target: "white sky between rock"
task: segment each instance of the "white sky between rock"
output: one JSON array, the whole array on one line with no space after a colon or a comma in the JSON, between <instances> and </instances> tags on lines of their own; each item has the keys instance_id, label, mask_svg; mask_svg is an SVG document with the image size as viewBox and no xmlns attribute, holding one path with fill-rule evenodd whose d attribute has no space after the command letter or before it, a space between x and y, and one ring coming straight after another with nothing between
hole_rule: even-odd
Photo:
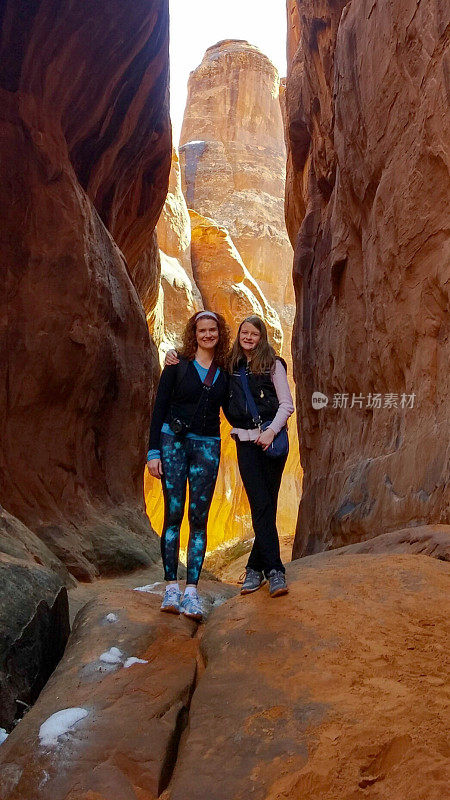
<instances>
[{"instance_id":1,"label":"white sky between rock","mask_svg":"<svg viewBox=\"0 0 450 800\"><path fill-rule=\"evenodd\" d=\"M274 63L281 77L286 76L286 0L195 0L170 0L170 70L171 114L173 129L173 143L178 146L187 93L187 84L189 73L199 65L207 48L224 39L243 39L256 46Z\"/></svg>"}]
</instances>

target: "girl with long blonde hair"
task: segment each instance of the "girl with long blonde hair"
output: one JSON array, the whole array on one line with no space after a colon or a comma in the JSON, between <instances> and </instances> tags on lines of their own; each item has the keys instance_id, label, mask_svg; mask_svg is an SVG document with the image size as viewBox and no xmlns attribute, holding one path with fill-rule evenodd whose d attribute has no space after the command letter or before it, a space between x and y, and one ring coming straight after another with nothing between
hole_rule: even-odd
<instances>
[{"instance_id":1,"label":"girl with long blonde hair","mask_svg":"<svg viewBox=\"0 0 450 800\"><path fill-rule=\"evenodd\" d=\"M294 409L286 372L286 362L278 357L268 341L266 326L260 317L252 315L241 322L229 359L230 378L227 405L227 417L233 426L231 434L236 443L239 470L249 502L255 536L254 543L247 563L246 574L241 593L246 594L256 591L269 579L269 594L274 597L287 593L284 565L281 560L276 520L278 497L282 475L287 458L287 433L285 429L287 421ZM284 443L277 450L274 446L274 439L284 437Z\"/></svg>"}]
</instances>

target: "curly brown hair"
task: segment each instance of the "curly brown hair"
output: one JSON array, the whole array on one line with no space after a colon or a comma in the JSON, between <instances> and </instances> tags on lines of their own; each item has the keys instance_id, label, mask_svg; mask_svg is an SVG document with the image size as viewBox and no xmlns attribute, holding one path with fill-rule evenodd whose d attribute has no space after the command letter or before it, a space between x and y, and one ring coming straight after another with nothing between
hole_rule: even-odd
<instances>
[{"instance_id":1,"label":"curly brown hair","mask_svg":"<svg viewBox=\"0 0 450 800\"><path fill-rule=\"evenodd\" d=\"M220 367L225 370L227 367L230 344L230 330L223 316L214 311L214 315L202 314L201 319L212 319L217 322L219 335L218 343L215 349L214 358L214 362ZM196 337L196 328L198 311L188 321L183 333L183 344L178 354L190 360L194 359L198 345Z\"/></svg>"}]
</instances>

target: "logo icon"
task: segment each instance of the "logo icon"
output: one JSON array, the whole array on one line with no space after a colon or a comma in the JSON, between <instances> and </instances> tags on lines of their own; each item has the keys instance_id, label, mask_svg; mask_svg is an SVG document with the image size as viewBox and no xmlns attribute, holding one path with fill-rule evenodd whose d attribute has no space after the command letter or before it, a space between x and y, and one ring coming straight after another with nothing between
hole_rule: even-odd
<instances>
[{"instance_id":1,"label":"logo icon","mask_svg":"<svg viewBox=\"0 0 450 800\"><path fill-rule=\"evenodd\" d=\"M323 408L328 404L328 397L324 394L320 392L316 391L312 393L312 407L316 410Z\"/></svg>"}]
</instances>

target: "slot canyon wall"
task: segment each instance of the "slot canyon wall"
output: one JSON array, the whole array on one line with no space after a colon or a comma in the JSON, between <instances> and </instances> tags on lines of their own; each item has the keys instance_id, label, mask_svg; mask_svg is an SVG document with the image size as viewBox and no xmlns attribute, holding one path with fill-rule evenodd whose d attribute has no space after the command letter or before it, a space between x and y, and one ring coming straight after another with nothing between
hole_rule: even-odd
<instances>
[{"instance_id":1,"label":"slot canyon wall","mask_svg":"<svg viewBox=\"0 0 450 800\"><path fill-rule=\"evenodd\" d=\"M286 220L294 252L294 278L297 309L293 342L299 421L300 450L305 474L293 557L361 540L403 527L449 521L449 302L450 250L449 237L450 89L449 38L450 8L437 0L361 0L354 2L287 0L289 66L286 93L286 126L288 146ZM314 411L310 400L315 390L330 398L327 407ZM345 395L365 398L350 408L332 408ZM412 407L402 407L402 395L414 395Z\"/></svg>"},{"instance_id":2,"label":"slot canyon wall","mask_svg":"<svg viewBox=\"0 0 450 800\"><path fill-rule=\"evenodd\" d=\"M198 68L190 74L179 152L173 155L169 194L157 227L162 269L160 297L154 313L149 316L150 327L162 354L178 341L185 322L197 308L214 308L224 314L234 338L240 320L252 313L260 315L266 323L273 345L286 359L293 389L290 343L295 310L292 280L292 250L284 220L284 192L286 155L278 73L268 58L255 47L244 41L226 40L208 48ZM230 427L225 421L222 427L222 455L217 486L211 509L208 534L208 550L233 540L253 536L249 509L236 463L235 446L229 435ZM301 486L301 473L295 422L290 420L291 450L280 493L279 512L280 530L287 536L293 533ZM156 482L146 475L145 486L148 513L157 530L161 530L163 519L162 495ZM186 542L188 530L185 522L182 531L182 542Z\"/></svg>"},{"instance_id":3,"label":"slot canyon wall","mask_svg":"<svg viewBox=\"0 0 450 800\"><path fill-rule=\"evenodd\" d=\"M31 529L27 546L31 554L40 552L36 534L77 578L86 579L151 563L157 558L158 545L144 512L142 477L145 461L147 424L158 366L156 350L149 337L143 306L148 310L156 303L159 285L159 259L154 229L167 192L171 151L171 135L168 108L168 0L99 3L36 1L22 15L14 2L7 0L1 9L0 76L1 105L0 208L3 224L0 251L2 292L0 300L0 504Z\"/></svg>"}]
</instances>

